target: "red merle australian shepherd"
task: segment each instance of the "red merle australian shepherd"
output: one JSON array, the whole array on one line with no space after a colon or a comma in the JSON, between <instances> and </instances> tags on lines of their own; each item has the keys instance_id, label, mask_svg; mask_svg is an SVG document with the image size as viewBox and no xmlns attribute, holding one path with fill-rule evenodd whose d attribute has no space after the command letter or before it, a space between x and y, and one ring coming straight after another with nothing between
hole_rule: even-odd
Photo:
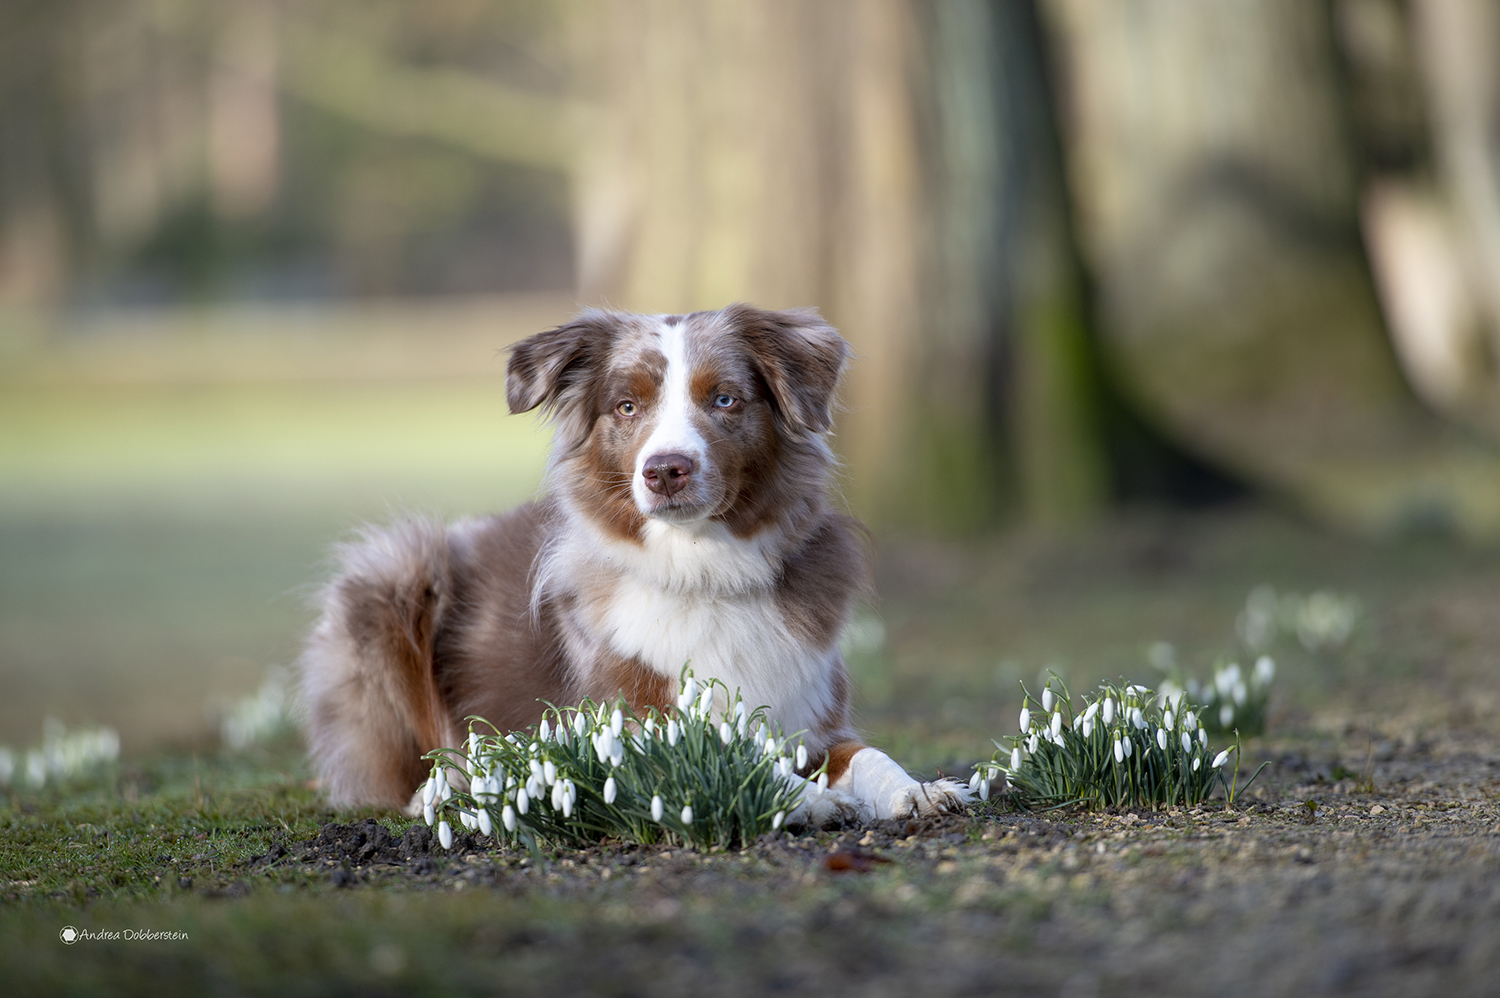
<instances>
[{"instance_id":1,"label":"red merle australian shepherd","mask_svg":"<svg viewBox=\"0 0 1500 998\"><path fill-rule=\"evenodd\" d=\"M515 346L507 369L507 399L513 413L544 407L556 421L546 497L506 514L452 525L414 521L370 532L341 551L342 572L322 594L322 614L301 663L312 757L332 804L406 807L426 774L423 752L460 743L464 717L478 714L506 731L537 722L541 699L561 704L623 695L635 708L673 706L683 664L742 693L789 733L805 730L811 771L828 759L829 791L804 794L804 825L961 809L968 789L949 780L920 784L881 751L864 746L848 722L849 679L837 645L852 603L869 585L862 527L828 507L834 461L827 441L836 386L849 351L846 342L814 312L766 311L737 304L718 312L657 316L591 311Z\"/></svg>"}]
</instances>

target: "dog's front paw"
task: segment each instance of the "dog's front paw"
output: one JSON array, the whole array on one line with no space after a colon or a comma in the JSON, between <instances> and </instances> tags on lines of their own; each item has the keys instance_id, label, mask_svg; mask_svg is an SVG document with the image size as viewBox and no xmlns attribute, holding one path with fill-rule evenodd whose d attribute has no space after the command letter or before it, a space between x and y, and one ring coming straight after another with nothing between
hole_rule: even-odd
<instances>
[{"instance_id":1,"label":"dog's front paw","mask_svg":"<svg viewBox=\"0 0 1500 998\"><path fill-rule=\"evenodd\" d=\"M924 817L945 813L962 813L974 797L967 785L955 780L945 778L929 783L914 783L895 792L879 811L883 812L878 816L895 818Z\"/></svg>"},{"instance_id":2,"label":"dog's front paw","mask_svg":"<svg viewBox=\"0 0 1500 998\"><path fill-rule=\"evenodd\" d=\"M862 824L868 815L868 810L860 800L842 791L831 788L820 791L816 784L810 783L805 789L797 806L787 817L786 824L791 827L822 829L845 827Z\"/></svg>"}]
</instances>

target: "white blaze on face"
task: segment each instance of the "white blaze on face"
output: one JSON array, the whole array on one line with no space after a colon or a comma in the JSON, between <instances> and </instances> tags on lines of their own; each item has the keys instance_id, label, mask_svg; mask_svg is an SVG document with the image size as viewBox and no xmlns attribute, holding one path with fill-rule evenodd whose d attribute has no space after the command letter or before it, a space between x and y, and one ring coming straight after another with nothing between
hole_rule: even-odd
<instances>
[{"instance_id":1,"label":"white blaze on face","mask_svg":"<svg viewBox=\"0 0 1500 998\"><path fill-rule=\"evenodd\" d=\"M673 326L662 322L658 330L659 348L666 361L666 369L652 432L637 453L632 488L638 509L648 515L655 510L656 497L646 485L644 474L647 460L652 456L672 453L684 455L692 460L697 468L701 469L706 458L706 443L693 420L695 406L690 394L690 370L688 362L685 323L679 322Z\"/></svg>"}]
</instances>

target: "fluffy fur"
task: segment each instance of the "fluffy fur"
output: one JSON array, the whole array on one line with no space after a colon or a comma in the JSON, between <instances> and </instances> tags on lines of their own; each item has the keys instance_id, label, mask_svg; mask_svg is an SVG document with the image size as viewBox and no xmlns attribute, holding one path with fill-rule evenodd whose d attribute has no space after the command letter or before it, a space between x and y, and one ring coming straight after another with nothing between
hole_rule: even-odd
<instances>
[{"instance_id":1,"label":"fluffy fur","mask_svg":"<svg viewBox=\"0 0 1500 998\"><path fill-rule=\"evenodd\" d=\"M458 744L463 717L480 714L503 729L535 723L542 698L559 704L624 695L635 708L669 709L683 663L764 705L786 732L805 730L813 769L829 758L830 792L807 794L804 821L893 816L961 807L966 789L949 781L920 785L883 754L860 743L848 720L849 679L837 645L852 603L867 587L868 562L862 527L828 507L834 461L826 439L848 344L815 313L735 307L678 317L588 311L513 348L507 371L507 398L513 413L542 408L555 420L555 441L544 498L503 515L449 525L417 520L366 533L340 551L342 570L321 596L322 614L301 661L311 755L333 804L405 806L424 776L423 751Z\"/></svg>"}]
</instances>

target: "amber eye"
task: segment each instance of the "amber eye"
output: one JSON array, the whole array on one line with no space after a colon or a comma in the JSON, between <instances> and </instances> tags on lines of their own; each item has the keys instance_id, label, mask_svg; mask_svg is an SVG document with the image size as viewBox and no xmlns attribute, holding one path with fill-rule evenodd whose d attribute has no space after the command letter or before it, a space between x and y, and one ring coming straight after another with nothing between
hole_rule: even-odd
<instances>
[{"instance_id":1,"label":"amber eye","mask_svg":"<svg viewBox=\"0 0 1500 998\"><path fill-rule=\"evenodd\" d=\"M735 397L725 394L721 394L715 397L713 405L716 407L725 409L733 407L736 401Z\"/></svg>"},{"instance_id":2,"label":"amber eye","mask_svg":"<svg viewBox=\"0 0 1500 998\"><path fill-rule=\"evenodd\" d=\"M631 417L635 415L638 409L635 402L627 400L621 402L617 405L616 410L621 416L627 417Z\"/></svg>"}]
</instances>

